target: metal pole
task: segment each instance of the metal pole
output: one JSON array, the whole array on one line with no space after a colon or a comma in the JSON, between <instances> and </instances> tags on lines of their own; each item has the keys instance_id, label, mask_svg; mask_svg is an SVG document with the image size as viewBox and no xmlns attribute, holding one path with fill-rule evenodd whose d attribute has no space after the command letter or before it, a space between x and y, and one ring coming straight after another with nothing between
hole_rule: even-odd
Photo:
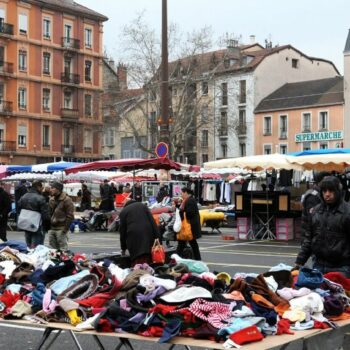
<instances>
[{"instance_id":1,"label":"metal pole","mask_svg":"<svg viewBox=\"0 0 350 350\"><path fill-rule=\"evenodd\" d=\"M169 110L168 81L168 49L167 16L167 0L162 0L162 49L161 72L161 106L160 140L168 144L169 146Z\"/></svg>"}]
</instances>

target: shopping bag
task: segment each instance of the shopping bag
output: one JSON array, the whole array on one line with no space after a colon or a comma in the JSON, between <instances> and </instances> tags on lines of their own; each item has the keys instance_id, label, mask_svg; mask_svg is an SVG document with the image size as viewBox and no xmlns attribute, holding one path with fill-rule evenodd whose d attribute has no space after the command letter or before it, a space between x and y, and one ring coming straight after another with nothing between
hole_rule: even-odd
<instances>
[{"instance_id":1,"label":"shopping bag","mask_svg":"<svg viewBox=\"0 0 350 350\"><path fill-rule=\"evenodd\" d=\"M159 239L155 239L152 249L151 253L152 257L152 262L155 263L159 263L164 264L165 260L165 252L164 248L162 244L160 244Z\"/></svg>"},{"instance_id":2,"label":"shopping bag","mask_svg":"<svg viewBox=\"0 0 350 350\"><path fill-rule=\"evenodd\" d=\"M37 232L41 224L41 213L32 210L22 209L21 210L18 219L17 224L17 228L21 230L33 232Z\"/></svg>"},{"instance_id":3,"label":"shopping bag","mask_svg":"<svg viewBox=\"0 0 350 350\"><path fill-rule=\"evenodd\" d=\"M175 221L173 227L173 231L177 233L180 232L182 224L180 213L179 209L177 208L176 207L175 216Z\"/></svg>"},{"instance_id":4,"label":"shopping bag","mask_svg":"<svg viewBox=\"0 0 350 350\"><path fill-rule=\"evenodd\" d=\"M187 220L185 212L184 214L184 218L182 221L181 228L180 232L177 233L177 240L182 241L191 241L193 238L193 236L190 223Z\"/></svg>"}]
</instances>

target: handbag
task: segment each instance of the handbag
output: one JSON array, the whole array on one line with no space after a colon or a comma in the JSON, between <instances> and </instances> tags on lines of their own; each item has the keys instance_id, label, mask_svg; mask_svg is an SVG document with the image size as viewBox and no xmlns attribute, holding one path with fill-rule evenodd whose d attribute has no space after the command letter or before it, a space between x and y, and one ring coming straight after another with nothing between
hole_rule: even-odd
<instances>
[{"instance_id":1,"label":"handbag","mask_svg":"<svg viewBox=\"0 0 350 350\"><path fill-rule=\"evenodd\" d=\"M41 225L41 213L36 211L25 209L21 209L18 219L17 225L18 229L31 232L37 232Z\"/></svg>"},{"instance_id":2,"label":"handbag","mask_svg":"<svg viewBox=\"0 0 350 350\"><path fill-rule=\"evenodd\" d=\"M175 215L175 221L173 227L173 231L177 233L180 232L182 224L181 219L180 212L178 208L176 208Z\"/></svg>"},{"instance_id":3,"label":"handbag","mask_svg":"<svg viewBox=\"0 0 350 350\"><path fill-rule=\"evenodd\" d=\"M193 236L191 228L191 224L187 221L186 215L184 212L184 219L182 220L181 229L177 234L177 240L182 241L191 241L193 238Z\"/></svg>"},{"instance_id":4,"label":"handbag","mask_svg":"<svg viewBox=\"0 0 350 350\"><path fill-rule=\"evenodd\" d=\"M155 239L151 252L152 258L152 262L155 263L159 263L164 264L165 260L165 252L164 248L162 244L160 244L159 239Z\"/></svg>"}]
</instances>

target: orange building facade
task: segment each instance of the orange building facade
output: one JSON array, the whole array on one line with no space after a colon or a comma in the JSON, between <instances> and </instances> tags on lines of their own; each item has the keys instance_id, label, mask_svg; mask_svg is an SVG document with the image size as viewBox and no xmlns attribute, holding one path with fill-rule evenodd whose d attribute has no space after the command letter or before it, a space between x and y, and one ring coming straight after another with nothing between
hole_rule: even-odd
<instances>
[{"instance_id":1,"label":"orange building facade","mask_svg":"<svg viewBox=\"0 0 350 350\"><path fill-rule=\"evenodd\" d=\"M102 90L102 64L103 48L102 43L103 23L107 18L70 0L57 1L53 0L41 1L39 7L37 1L0 0L0 162L7 164L33 164L60 160L85 161L101 158L101 144L102 118L100 97Z\"/></svg>"},{"instance_id":2,"label":"orange building facade","mask_svg":"<svg viewBox=\"0 0 350 350\"><path fill-rule=\"evenodd\" d=\"M344 137L344 108L343 77L333 77L335 78L323 79L315 81L303 82L285 85L261 101L255 110L255 154L286 153L294 152L313 149L336 148L343 147Z\"/></svg>"}]
</instances>

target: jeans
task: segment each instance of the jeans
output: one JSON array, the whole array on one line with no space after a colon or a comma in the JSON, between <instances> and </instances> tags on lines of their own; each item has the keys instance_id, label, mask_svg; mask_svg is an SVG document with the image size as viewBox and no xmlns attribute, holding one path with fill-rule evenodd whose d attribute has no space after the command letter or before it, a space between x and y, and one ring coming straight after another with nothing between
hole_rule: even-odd
<instances>
[{"instance_id":1,"label":"jeans","mask_svg":"<svg viewBox=\"0 0 350 350\"><path fill-rule=\"evenodd\" d=\"M325 274L329 272L338 272L343 274L346 278L350 278L350 265L348 266L334 267L330 267L320 264L319 263L315 261L312 267L318 270L323 274Z\"/></svg>"},{"instance_id":2,"label":"jeans","mask_svg":"<svg viewBox=\"0 0 350 350\"><path fill-rule=\"evenodd\" d=\"M61 229L52 229L48 231L49 242L49 246L53 249L61 250L64 251L68 250L68 233Z\"/></svg>"},{"instance_id":3,"label":"jeans","mask_svg":"<svg viewBox=\"0 0 350 350\"><path fill-rule=\"evenodd\" d=\"M25 241L28 247L28 248L32 249L39 245L43 245L44 243L45 236L41 228L36 232L33 232L25 231Z\"/></svg>"}]
</instances>

